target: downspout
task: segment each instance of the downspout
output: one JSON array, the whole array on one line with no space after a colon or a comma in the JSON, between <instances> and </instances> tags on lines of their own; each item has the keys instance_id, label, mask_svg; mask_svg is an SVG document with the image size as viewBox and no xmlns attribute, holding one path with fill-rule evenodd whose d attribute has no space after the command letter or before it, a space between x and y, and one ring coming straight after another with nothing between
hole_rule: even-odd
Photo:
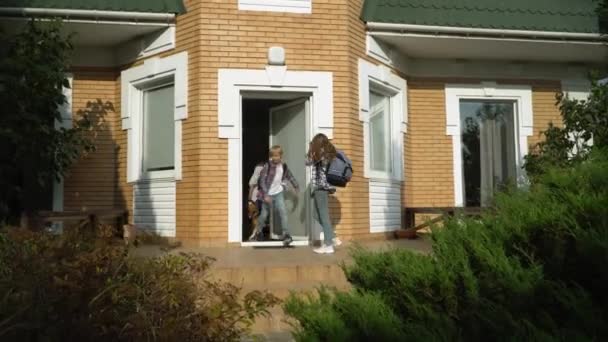
<instances>
[{"instance_id":1,"label":"downspout","mask_svg":"<svg viewBox=\"0 0 608 342\"><path fill-rule=\"evenodd\" d=\"M157 22L170 23L175 22L176 15L172 13L158 13L136 12L109 11L91 10L57 9L29 8L16 8L0 7L0 16L23 17L62 17L72 19L95 20L122 21L147 22Z\"/></svg>"},{"instance_id":2,"label":"downspout","mask_svg":"<svg viewBox=\"0 0 608 342\"><path fill-rule=\"evenodd\" d=\"M468 36L471 35L485 37L515 37L533 39L573 40L588 41L604 41L607 39L602 34L590 33L559 32L543 31L511 30L493 29L438 26L388 23L368 22L367 27L370 32L377 31L388 32L407 33L447 34Z\"/></svg>"}]
</instances>

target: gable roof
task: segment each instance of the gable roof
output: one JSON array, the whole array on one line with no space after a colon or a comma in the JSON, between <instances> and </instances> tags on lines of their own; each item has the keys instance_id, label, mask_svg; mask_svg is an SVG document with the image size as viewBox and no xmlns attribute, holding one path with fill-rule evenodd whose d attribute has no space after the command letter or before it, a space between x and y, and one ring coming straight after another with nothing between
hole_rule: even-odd
<instances>
[{"instance_id":1,"label":"gable roof","mask_svg":"<svg viewBox=\"0 0 608 342\"><path fill-rule=\"evenodd\" d=\"M362 20L369 22L438 26L497 29L589 33L600 33L600 22L596 9L599 3L595 0L365 0L361 16Z\"/></svg>"},{"instance_id":2,"label":"gable roof","mask_svg":"<svg viewBox=\"0 0 608 342\"><path fill-rule=\"evenodd\" d=\"M183 4L182 0L4 0L0 3L0 7L38 8L53 9L88 10L110 11L133 12L166 13L174 13L181 14L186 12L186 8Z\"/></svg>"}]
</instances>

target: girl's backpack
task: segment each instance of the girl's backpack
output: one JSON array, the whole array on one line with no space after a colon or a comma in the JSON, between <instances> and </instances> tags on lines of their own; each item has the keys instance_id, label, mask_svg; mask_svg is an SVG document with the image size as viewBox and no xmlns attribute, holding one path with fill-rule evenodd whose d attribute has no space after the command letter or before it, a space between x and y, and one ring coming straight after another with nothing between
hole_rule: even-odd
<instances>
[{"instance_id":1,"label":"girl's backpack","mask_svg":"<svg viewBox=\"0 0 608 342\"><path fill-rule=\"evenodd\" d=\"M346 155L342 150L338 150L335 157L329 164L326 170L326 174L327 182L332 185L338 187L345 187L352 177L353 173L352 162Z\"/></svg>"}]
</instances>

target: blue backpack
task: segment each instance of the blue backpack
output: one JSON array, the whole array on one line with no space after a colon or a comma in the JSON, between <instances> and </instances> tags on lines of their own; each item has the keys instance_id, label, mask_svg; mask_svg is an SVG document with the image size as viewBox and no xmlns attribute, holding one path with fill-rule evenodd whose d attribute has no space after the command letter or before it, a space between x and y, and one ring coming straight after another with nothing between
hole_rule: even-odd
<instances>
[{"instance_id":1,"label":"blue backpack","mask_svg":"<svg viewBox=\"0 0 608 342\"><path fill-rule=\"evenodd\" d=\"M336 156L329 164L326 170L326 174L327 182L332 185L338 187L345 187L352 177L353 173L352 162L346 155L343 151L338 150Z\"/></svg>"}]
</instances>

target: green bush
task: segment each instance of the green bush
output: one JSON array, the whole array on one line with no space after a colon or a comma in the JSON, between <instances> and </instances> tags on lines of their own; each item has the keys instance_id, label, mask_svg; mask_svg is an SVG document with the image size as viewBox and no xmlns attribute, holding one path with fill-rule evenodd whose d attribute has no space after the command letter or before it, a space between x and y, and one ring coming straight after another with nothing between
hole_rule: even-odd
<instances>
[{"instance_id":1,"label":"green bush","mask_svg":"<svg viewBox=\"0 0 608 342\"><path fill-rule=\"evenodd\" d=\"M277 299L271 295L259 292L241 294L239 289L229 284L211 281L205 276L212 260L203 256L191 254L167 255L155 258L130 257L130 249L103 237L98 237L74 229L58 236L13 229L0 232L0 340L5 341L228 341L239 340L257 316L268 314L267 309L277 303Z\"/></svg>"},{"instance_id":2,"label":"green bush","mask_svg":"<svg viewBox=\"0 0 608 342\"><path fill-rule=\"evenodd\" d=\"M323 290L320 296L290 297L285 305L286 312L296 319L296 337L302 341L365 341L373 338L378 341L531 340L608 340L608 192L608 153L593 153L587 161L566 169L554 169L539 178L529 191L514 191L497 196L495 215L488 214L479 219L456 217L433 234L433 250L431 255L420 255L404 250L374 253L359 249L353 251L354 265L344 269L354 288L350 293Z\"/></svg>"}]
</instances>

